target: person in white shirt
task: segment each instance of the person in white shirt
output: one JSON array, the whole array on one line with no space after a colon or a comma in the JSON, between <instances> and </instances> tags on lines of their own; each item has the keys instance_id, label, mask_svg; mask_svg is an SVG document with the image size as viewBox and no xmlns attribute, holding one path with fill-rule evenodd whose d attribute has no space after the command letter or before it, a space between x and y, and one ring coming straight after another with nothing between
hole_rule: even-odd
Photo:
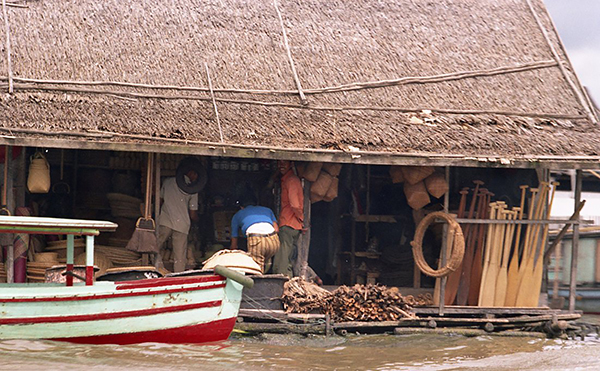
<instances>
[{"instance_id":1,"label":"person in white shirt","mask_svg":"<svg viewBox=\"0 0 600 371\"><path fill-rule=\"evenodd\" d=\"M165 245L168 239L172 238L173 255L174 265L174 272L181 272L185 270L187 259L187 239L192 221L198 220L198 193L189 194L180 189L174 176L165 180L161 188L161 211L158 220L158 230L159 232L158 243L160 251L157 256L156 263L157 268L163 268L162 256L165 249ZM185 175L191 184L198 179L198 173L193 170L189 170Z\"/></svg>"}]
</instances>

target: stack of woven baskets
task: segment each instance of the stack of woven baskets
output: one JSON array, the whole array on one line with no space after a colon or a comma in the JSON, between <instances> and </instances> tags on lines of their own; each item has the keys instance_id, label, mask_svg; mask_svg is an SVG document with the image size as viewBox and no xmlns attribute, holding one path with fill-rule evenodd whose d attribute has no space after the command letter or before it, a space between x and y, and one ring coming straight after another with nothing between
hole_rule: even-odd
<instances>
[{"instance_id":1,"label":"stack of woven baskets","mask_svg":"<svg viewBox=\"0 0 600 371\"><path fill-rule=\"evenodd\" d=\"M34 261L27 263L27 278L28 282L45 282L46 269L59 264L57 252L43 252L34 254Z\"/></svg>"},{"instance_id":2,"label":"stack of woven baskets","mask_svg":"<svg viewBox=\"0 0 600 371\"><path fill-rule=\"evenodd\" d=\"M57 258L58 262L56 263L66 263L66 254L67 240L60 240L56 241L51 241L47 242L47 246L45 248L45 252L53 252L57 254ZM74 256L75 256L85 251L85 240L81 238L76 238L74 241Z\"/></svg>"},{"instance_id":3,"label":"stack of woven baskets","mask_svg":"<svg viewBox=\"0 0 600 371\"><path fill-rule=\"evenodd\" d=\"M131 251L121 247L106 246L102 245L97 245L95 249L96 251L101 253L110 261L112 266L117 267L125 267L136 266L141 264L141 254L137 252Z\"/></svg>"},{"instance_id":4,"label":"stack of woven baskets","mask_svg":"<svg viewBox=\"0 0 600 371\"><path fill-rule=\"evenodd\" d=\"M110 206L111 210L111 214L116 217L131 218L136 219L141 216L141 205L143 201L141 199L124 194L118 193L108 193L107 196Z\"/></svg>"}]
</instances>

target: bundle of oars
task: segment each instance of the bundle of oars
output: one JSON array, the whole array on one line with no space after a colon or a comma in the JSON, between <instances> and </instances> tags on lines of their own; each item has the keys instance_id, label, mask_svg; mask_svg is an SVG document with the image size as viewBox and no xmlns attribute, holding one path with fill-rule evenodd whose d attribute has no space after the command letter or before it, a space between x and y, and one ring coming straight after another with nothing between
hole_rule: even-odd
<instances>
[{"instance_id":1,"label":"bundle of oars","mask_svg":"<svg viewBox=\"0 0 600 371\"><path fill-rule=\"evenodd\" d=\"M527 218L530 222L525 225L525 238L521 241L522 225L513 223L491 223L487 225L488 237L485 244L485 255L478 304L480 306L535 307L538 303L543 271L543 259L545 244L548 233L548 224L540 221L549 219L556 183L549 199L550 184L542 181L540 188L532 188L528 208ZM514 207L509 211L505 202L494 202L489 205L489 220L522 220L527 186L521 186L522 194L520 207Z\"/></svg>"},{"instance_id":2,"label":"bundle of oars","mask_svg":"<svg viewBox=\"0 0 600 371\"><path fill-rule=\"evenodd\" d=\"M536 307L538 304L542 281L545 248L548 234L549 224L547 223L527 224L523 244L521 248L522 252L520 260L515 258L515 266L509 276L510 280L514 281L513 286L510 290L516 289L516 295L514 291L508 291L506 305L508 306L527 307ZM551 212L554 195L559 182L554 182L550 184L546 182L541 182L541 188L537 189L531 189L531 195L529 205L529 219L539 221L544 219L548 220Z\"/></svg>"},{"instance_id":3,"label":"bundle of oars","mask_svg":"<svg viewBox=\"0 0 600 371\"><path fill-rule=\"evenodd\" d=\"M444 301L447 306L455 303L459 305L477 305L482 269L482 263L483 243L486 231L482 224L464 223L461 226L465 240L465 252L461 266L455 271L449 275L446 283ZM487 207L493 194L486 189L481 187L484 183L476 179L474 188L471 198L468 210L467 209L467 200L469 192L469 188L463 188L460 192L461 196L457 216L460 220L461 218L472 219L485 219L487 216ZM436 287L433 300L438 301L439 297L439 293L440 278L436 282ZM453 243L447 242L447 248L451 247ZM450 251L446 251L446 256L450 256Z\"/></svg>"},{"instance_id":4,"label":"bundle of oars","mask_svg":"<svg viewBox=\"0 0 600 371\"><path fill-rule=\"evenodd\" d=\"M299 278L294 278L286 283L282 300L286 312L301 313L317 312L323 314L329 314L334 321L393 321L402 318L415 318L414 314L410 313L411 307L400 293L397 288L389 288L379 285L356 285L352 287L342 286L331 293Z\"/></svg>"}]
</instances>

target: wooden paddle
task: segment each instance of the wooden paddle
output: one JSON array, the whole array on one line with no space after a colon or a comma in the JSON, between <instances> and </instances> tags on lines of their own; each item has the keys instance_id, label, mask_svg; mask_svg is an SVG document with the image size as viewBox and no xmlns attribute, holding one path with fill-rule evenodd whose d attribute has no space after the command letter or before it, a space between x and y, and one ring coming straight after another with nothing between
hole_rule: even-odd
<instances>
[{"instance_id":1,"label":"wooden paddle","mask_svg":"<svg viewBox=\"0 0 600 371\"><path fill-rule=\"evenodd\" d=\"M543 228L544 228L541 240L540 241L541 245L537 254L532 279L531 296L526 306L533 307L538 306L542 282L544 264L543 259L549 227L549 223L545 223ZM552 191L547 209L545 215L546 221L550 218L553 201L556 189L559 183L554 181L552 184Z\"/></svg>"},{"instance_id":2,"label":"wooden paddle","mask_svg":"<svg viewBox=\"0 0 600 371\"><path fill-rule=\"evenodd\" d=\"M464 285L465 273L465 269L468 269L469 277L470 282L470 270L473 258L473 232L474 228L469 222L463 228L464 232L466 249L461 266L449 276L446 288L446 298L445 303L448 305L452 304L455 300L460 286ZM468 213L468 219L473 219L474 214L480 187L484 183L479 180L474 180L475 187ZM463 303L457 303L462 306L466 301L466 294Z\"/></svg>"},{"instance_id":3,"label":"wooden paddle","mask_svg":"<svg viewBox=\"0 0 600 371\"><path fill-rule=\"evenodd\" d=\"M521 288L521 284L523 277L525 273L526 265L529 259L529 242L533 225L529 223L526 226L525 238L524 238L521 250L522 250L522 256L520 264L516 281L516 290L514 300L514 302L509 302L508 305L511 306L517 306L517 299L519 292ZM527 220L533 220L535 212L536 196L539 190L538 188L530 188L531 196L529 200L528 211L527 216Z\"/></svg>"},{"instance_id":4,"label":"wooden paddle","mask_svg":"<svg viewBox=\"0 0 600 371\"><path fill-rule=\"evenodd\" d=\"M537 242L537 235L539 224L533 224L531 233L528 241L526 262L524 264L516 302L516 307L527 307L531 301L530 298L533 288L531 279L533 274L535 253ZM545 202L544 200L547 192L547 183L542 182L542 187L539 192L537 197L534 215L532 220L540 220Z\"/></svg>"},{"instance_id":5,"label":"wooden paddle","mask_svg":"<svg viewBox=\"0 0 600 371\"><path fill-rule=\"evenodd\" d=\"M519 282L518 280L519 276L519 263L521 231L523 225L517 224L513 254L509 266L507 274L507 286L505 302L505 306L515 306ZM523 218L526 194L527 185L521 185L521 200L519 208L513 208L514 211L518 211L517 220L522 220Z\"/></svg>"},{"instance_id":6,"label":"wooden paddle","mask_svg":"<svg viewBox=\"0 0 600 371\"><path fill-rule=\"evenodd\" d=\"M473 306L478 305L479 296L483 267L483 253L486 236L487 226L484 224L477 224L477 245L474 253L473 266L471 272L470 286L467 300L467 304ZM486 189L482 189L480 199L481 203L479 207L480 215L477 216L481 219L488 219L488 210L490 201L493 194Z\"/></svg>"},{"instance_id":7,"label":"wooden paddle","mask_svg":"<svg viewBox=\"0 0 600 371\"><path fill-rule=\"evenodd\" d=\"M459 192L461 195L458 208L457 217L460 218L464 217L466 206L466 197L468 194L469 187L465 187ZM441 278L437 278L435 282L433 300L434 305L439 305ZM445 248L446 250L446 256L449 256L452 245L446 244ZM440 253L440 258L438 262L438 269L442 268L441 267L441 250ZM445 291L444 300L444 305L450 305L446 301L447 295Z\"/></svg>"},{"instance_id":8,"label":"wooden paddle","mask_svg":"<svg viewBox=\"0 0 600 371\"><path fill-rule=\"evenodd\" d=\"M468 298L469 288L470 290L471 273L474 259L476 243L476 239L478 230L477 225L467 224L465 228L466 246L458 288L456 301L458 305L466 305ZM471 210L477 210L477 214L481 214L481 209L475 207L476 201L478 205L479 192L481 192L480 186L485 183L479 180L475 180L476 187L471 206ZM471 218L475 217L475 214L471 213Z\"/></svg>"},{"instance_id":9,"label":"wooden paddle","mask_svg":"<svg viewBox=\"0 0 600 371\"><path fill-rule=\"evenodd\" d=\"M508 278L508 260L510 256L511 248L513 240L515 228L515 224L506 224L505 227L504 241L502 247L502 259L496 281L496 285L494 301L494 306L501 307L505 305L506 294ZM506 211L506 220L515 220L518 212L512 211Z\"/></svg>"},{"instance_id":10,"label":"wooden paddle","mask_svg":"<svg viewBox=\"0 0 600 371\"><path fill-rule=\"evenodd\" d=\"M493 304L494 293L490 286L490 281L494 281L495 285L495 278L498 271L494 272L492 266L492 259L495 259L496 252L494 248L497 225L490 223L488 226L488 233L486 242L485 255L478 304L480 306L489 306ZM496 219L496 215L500 206L497 202L490 204L490 220Z\"/></svg>"},{"instance_id":11,"label":"wooden paddle","mask_svg":"<svg viewBox=\"0 0 600 371\"><path fill-rule=\"evenodd\" d=\"M497 224L495 228L492 249L490 252L490 261L486 278L486 282L482 283L482 287L485 287L486 297L483 306L494 306L495 294L497 286L497 279L500 268L500 262L504 238L504 232L506 228L506 224ZM496 220L505 220L507 216L505 212L506 204L499 200Z\"/></svg>"}]
</instances>

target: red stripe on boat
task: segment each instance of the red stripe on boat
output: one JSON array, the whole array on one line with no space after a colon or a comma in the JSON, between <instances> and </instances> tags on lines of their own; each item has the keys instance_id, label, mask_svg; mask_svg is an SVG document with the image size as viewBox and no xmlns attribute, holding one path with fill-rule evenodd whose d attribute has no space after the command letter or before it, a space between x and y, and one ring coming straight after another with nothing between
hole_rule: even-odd
<instances>
[{"instance_id":1,"label":"red stripe on boat","mask_svg":"<svg viewBox=\"0 0 600 371\"><path fill-rule=\"evenodd\" d=\"M67 274L66 279L66 286L73 286L73 276L69 274ZM66 271L69 272L73 272L74 266L74 264L66 264Z\"/></svg>"},{"instance_id":2,"label":"red stripe on boat","mask_svg":"<svg viewBox=\"0 0 600 371\"><path fill-rule=\"evenodd\" d=\"M168 294L180 292L194 291L210 289L222 288L226 286L226 282L221 284L218 284L209 286L193 287L159 290L139 292L118 293L95 295L81 296L34 298L22 298L0 299L0 303L11 302L45 302L68 301L93 300L127 297L149 295Z\"/></svg>"},{"instance_id":3,"label":"red stripe on boat","mask_svg":"<svg viewBox=\"0 0 600 371\"><path fill-rule=\"evenodd\" d=\"M142 288L150 288L158 286L178 285L220 281L225 280L224 277L217 275L210 275L206 276L177 277L175 277L148 279L133 281L123 281L117 283L117 290L135 289Z\"/></svg>"},{"instance_id":4,"label":"red stripe on boat","mask_svg":"<svg viewBox=\"0 0 600 371\"><path fill-rule=\"evenodd\" d=\"M94 267L92 266L86 266L86 277L85 275L86 281L86 285L89 286L93 285L94 279Z\"/></svg>"},{"instance_id":5,"label":"red stripe on boat","mask_svg":"<svg viewBox=\"0 0 600 371\"><path fill-rule=\"evenodd\" d=\"M82 337L64 338L55 338L49 340L64 341L85 344L117 344L121 345L142 343L149 342L179 344L194 344L212 342L226 340L229 336L234 327L236 321L236 317L200 324L169 329L143 332Z\"/></svg>"},{"instance_id":6,"label":"red stripe on boat","mask_svg":"<svg viewBox=\"0 0 600 371\"><path fill-rule=\"evenodd\" d=\"M185 311L194 309L218 307L223 302L220 300L201 303L156 308L118 312L103 313L83 315L62 316L40 317L6 318L0 320L0 325L9 324L28 324L51 323L61 323L74 322L93 321L113 319L154 315L158 314Z\"/></svg>"}]
</instances>

